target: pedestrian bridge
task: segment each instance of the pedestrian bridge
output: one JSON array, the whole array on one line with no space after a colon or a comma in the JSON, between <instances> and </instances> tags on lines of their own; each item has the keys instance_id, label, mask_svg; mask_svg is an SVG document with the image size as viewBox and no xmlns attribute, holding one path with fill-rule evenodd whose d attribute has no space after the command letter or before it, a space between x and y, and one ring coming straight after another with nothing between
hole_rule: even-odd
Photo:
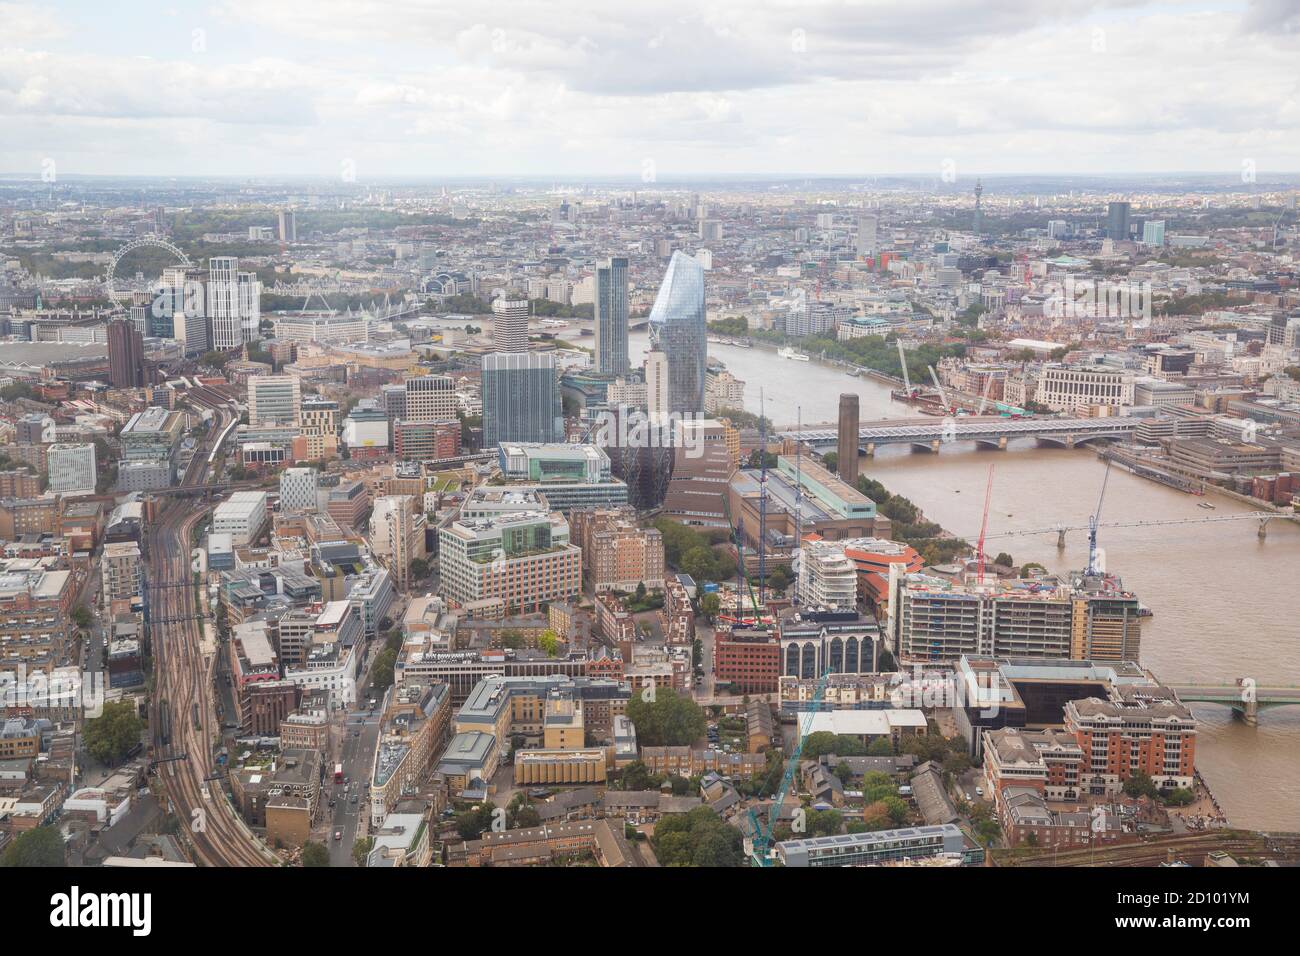
<instances>
[{"instance_id":1,"label":"pedestrian bridge","mask_svg":"<svg viewBox=\"0 0 1300 956\"><path fill-rule=\"evenodd\" d=\"M1300 705L1300 687L1281 685L1261 685L1249 678L1242 678L1232 684L1168 684L1183 703L1213 703L1228 706L1250 726L1257 725L1259 711L1266 708L1293 705Z\"/></svg>"},{"instance_id":2,"label":"pedestrian bridge","mask_svg":"<svg viewBox=\"0 0 1300 956\"><path fill-rule=\"evenodd\" d=\"M936 452L946 443L970 442L1004 450L1010 440L1031 437L1041 443L1072 447L1103 439L1123 439L1129 437L1137 427L1139 419L1123 417L1086 418L1048 418L1016 419L999 416L965 416L957 417L878 420L859 424L859 445L870 456L878 446L892 444L909 444L919 449ZM834 448L838 441L838 430L833 424L781 431L780 437L797 440L817 450Z\"/></svg>"}]
</instances>

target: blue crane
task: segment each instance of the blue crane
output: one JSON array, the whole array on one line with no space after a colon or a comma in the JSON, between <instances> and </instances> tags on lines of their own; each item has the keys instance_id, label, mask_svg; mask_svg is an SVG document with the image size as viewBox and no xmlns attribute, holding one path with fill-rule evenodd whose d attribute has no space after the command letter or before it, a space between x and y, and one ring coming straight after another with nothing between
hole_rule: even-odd
<instances>
[{"instance_id":1,"label":"blue crane","mask_svg":"<svg viewBox=\"0 0 1300 956\"><path fill-rule=\"evenodd\" d=\"M781 809L793 783L806 739L809 733L814 716L819 710L831 673L829 666L818 680L810 708L801 714L799 720L799 735L787 764L779 787L773 798L766 824L761 823L755 810L750 808L749 815L754 833L752 841L752 861L754 865L763 867L775 865L770 855L773 832Z\"/></svg>"}]
</instances>

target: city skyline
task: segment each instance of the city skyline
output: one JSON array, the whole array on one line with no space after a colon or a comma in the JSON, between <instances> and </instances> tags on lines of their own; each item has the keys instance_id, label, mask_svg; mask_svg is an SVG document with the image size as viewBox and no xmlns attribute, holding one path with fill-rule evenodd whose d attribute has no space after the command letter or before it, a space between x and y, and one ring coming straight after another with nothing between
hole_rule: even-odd
<instances>
[{"instance_id":1,"label":"city skyline","mask_svg":"<svg viewBox=\"0 0 1300 956\"><path fill-rule=\"evenodd\" d=\"M83 3L6 3L0 115L14 134L0 150L0 170L7 175L309 175L363 183L393 176L610 176L649 184L689 175L742 175L789 169L793 174L974 176L1064 170L1084 174L1178 170L1196 156L1195 170L1240 175L1246 162L1259 178L1300 168L1293 62L1300 45L1295 6L1283 2L1110 4L1002 3L976 11L946 0L927 3L923 15L878 4L662 4L603 18L599 5L571 4L559 11L509 3L484 11L467 4L329 2L259 5L233 0L219 5L178 2L155 14L98 10Z\"/></svg>"}]
</instances>

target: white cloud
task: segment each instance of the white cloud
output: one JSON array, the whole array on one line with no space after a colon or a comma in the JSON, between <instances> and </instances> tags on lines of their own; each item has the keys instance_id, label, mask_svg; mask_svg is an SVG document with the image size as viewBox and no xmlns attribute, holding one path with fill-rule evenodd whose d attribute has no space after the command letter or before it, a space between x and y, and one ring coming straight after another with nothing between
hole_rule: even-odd
<instances>
[{"instance_id":1,"label":"white cloud","mask_svg":"<svg viewBox=\"0 0 1300 956\"><path fill-rule=\"evenodd\" d=\"M210 15L208 53L141 59L89 31L68 31L75 18L17 3L19 29L0 51L0 119L39 154L71 151L63 170L90 172L160 171L164 161L183 171L246 173L333 170L340 155L358 158L359 173L612 173L637 177L643 158L653 157L659 172L926 172L949 157L970 172L1237 169L1243 156L1255 158L1261 171L1300 169L1300 21L1295 0L1260 0L1244 8L1232 3L1047 0L912 0L667 0L650 4L507 0L489 5L449 0L227 0ZM0 142L0 168L29 168L33 152ZM161 149L158 157L141 156L141 136ZM125 25L145 36L151 21Z\"/></svg>"}]
</instances>

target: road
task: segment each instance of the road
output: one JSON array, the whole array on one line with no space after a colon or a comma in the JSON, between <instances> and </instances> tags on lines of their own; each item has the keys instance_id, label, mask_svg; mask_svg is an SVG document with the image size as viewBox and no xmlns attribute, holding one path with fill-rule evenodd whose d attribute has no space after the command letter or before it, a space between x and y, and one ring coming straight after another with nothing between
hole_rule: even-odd
<instances>
[{"instance_id":1,"label":"road","mask_svg":"<svg viewBox=\"0 0 1300 956\"><path fill-rule=\"evenodd\" d=\"M379 714L347 713L343 728L344 734L339 751L348 785L333 785L332 772L327 785L328 796L336 800L335 808L326 808L329 830L326 836L332 867L353 865L352 850L356 837L366 835L370 828L363 824L369 813L366 785L369 780L380 724ZM334 832L342 830L343 837L338 842L333 839ZM351 803L352 795L357 796L357 803Z\"/></svg>"},{"instance_id":2,"label":"road","mask_svg":"<svg viewBox=\"0 0 1300 956\"><path fill-rule=\"evenodd\" d=\"M204 503L189 500L160 501L160 513L150 533L149 580L152 595L151 624L154 684L151 725L154 759L168 761L156 767L172 812L187 830L196 863L213 866L269 866L278 862L235 812L226 795L224 782L214 778L213 743L220 735L213 705L213 656L205 656L203 648L203 609L199 606L190 565L192 533L208 509ZM214 444L234 415L228 406L221 406L203 444L194 456L180 484L191 486L202 485L209 476L208 458Z\"/></svg>"}]
</instances>

